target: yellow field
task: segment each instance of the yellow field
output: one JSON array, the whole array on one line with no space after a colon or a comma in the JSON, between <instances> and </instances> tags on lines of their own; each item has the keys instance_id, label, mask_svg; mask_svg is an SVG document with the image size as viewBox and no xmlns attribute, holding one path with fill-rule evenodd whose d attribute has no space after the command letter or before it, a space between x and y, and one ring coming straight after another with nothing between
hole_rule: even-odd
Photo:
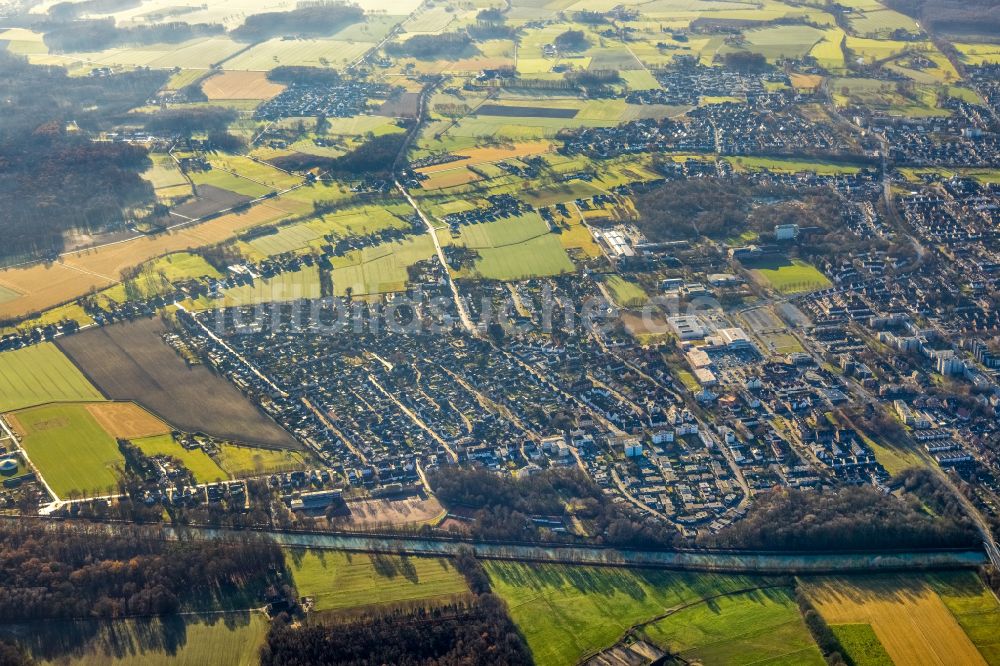
<instances>
[{"instance_id":1,"label":"yellow field","mask_svg":"<svg viewBox=\"0 0 1000 666\"><path fill-rule=\"evenodd\" d=\"M428 190L441 189L463 185L480 180L479 176L466 168L456 168L456 169L437 171L432 174L428 174L430 177L422 183L423 187Z\"/></svg>"},{"instance_id":2,"label":"yellow field","mask_svg":"<svg viewBox=\"0 0 1000 666\"><path fill-rule=\"evenodd\" d=\"M165 254L217 243L234 237L238 232L251 227L276 221L296 212L304 212L308 207L298 202L277 199L258 205L243 213L226 215L210 221L167 234L140 237L134 240L96 249L86 250L61 258L57 263L36 265L0 271L0 285L17 293L16 297L0 303L0 317L15 317L45 310L85 295L93 288L102 289L118 282L121 270Z\"/></svg>"},{"instance_id":3,"label":"yellow field","mask_svg":"<svg viewBox=\"0 0 1000 666\"><path fill-rule=\"evenodd\" d=\"M202 90L210 100L241 100L245 99L258 100L266 100L279 94L285 89L283 85L269 81L265 72L255 71L225 71L206 79L202 84Z\"/></svg>"},{"instance_id":4,"label":"yellow field","mask_svg":"<svg viewBox=\"0 0 1000 666\"><path fill-rule=\"evenodd\" d=\"M879 576L875 577L829 578L805 581L804 586L817 609L829 624L870 624L886 651L897 666L932 664L983 665L987 663L936 592L921 580L902 576Z\"/></svg>"},{"instance_id":5,"label":"yellow field","mask_svg":"<svg viewBox=\"0 0 1000 666\"><path fill-rule=\"evenodd\" d=\"M495 162L507 159L519 158L547 153L552 150L552 144L548 141L540 141L522 142L509 146L490 147L463 149L456 152L467 159L428 167L420 170L428 175L442 171L453 170L460 166L466 167L472 165Z\"/></svg>"},{"instance_id":6,"label":"yellow field","mask_svg":"<svg viewBox=\"0 0 1000 666\"><path fill-rule=\"evenodd\" d=\"M132 402L103 402L85 405L87 410L103 429L115 438L132 439L170 433L171 428L162 421Z\"/></svg>"}]
</instances>

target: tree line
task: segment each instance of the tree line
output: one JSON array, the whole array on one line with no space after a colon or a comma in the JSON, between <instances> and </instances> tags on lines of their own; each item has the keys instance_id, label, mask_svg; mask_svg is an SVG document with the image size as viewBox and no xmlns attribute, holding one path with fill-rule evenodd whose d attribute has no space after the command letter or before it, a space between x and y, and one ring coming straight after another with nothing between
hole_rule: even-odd
<instances>
[{"instance_id":1,"label":"tree line","mask_svg":"<svg viewBox=\"0 0 1000 666\"><path fill-rule=\"evenodd\" d=\"M924 505L927 500L944 507L942 490L932 478L915 474L902 480L905 487L922 490L920 496L906 492L898 496L884 493L869 485L851 486L811 491L788 488L776 488L759 495L744 518L715 534L707 534L698 539L701 546L786 551L867 551L885 549L972 547L977 544L977 535L969 522L960 516L927 512Z\"/></svg>"},{"instance_id":2,"label":"tree line","mask_svg":"<svg viewBox=\"0 0 1000 666\"><path fill-rule=\"evenodd\" d=\"M542 527L532 518L548 518L566 523L575 518L588 523L589 543L634 547L667 547L675 544L676 530L660 522L634 518L609 499L584 472L576 468L549 469L523 478L502 477L482 469L453 467L429 473L428 479L438 499L447 507L454 510L462 508L472 510L468 528L474 537L495 540L530 541L573 541L575 537Z\"/></svg>"},{"instance_id":3,"label":"tree line","mask_svg":"<svg viewBox=\"0 0 1000 666\"><path fill-rule=\"evenodd\" d=\"M25 621L63 618L113 618L176 613L187 604L201 605L208 601L218 601L251 585L270 580L276 571L284 571L283 552L272 542L252 538L245 541L166 541L159 534L135 527L116 526L114 532L98 527L91 529L30 521L17 522L0 522L0 576L4 582L0 587L0 621Z\"/></svg>"}]
</instances>

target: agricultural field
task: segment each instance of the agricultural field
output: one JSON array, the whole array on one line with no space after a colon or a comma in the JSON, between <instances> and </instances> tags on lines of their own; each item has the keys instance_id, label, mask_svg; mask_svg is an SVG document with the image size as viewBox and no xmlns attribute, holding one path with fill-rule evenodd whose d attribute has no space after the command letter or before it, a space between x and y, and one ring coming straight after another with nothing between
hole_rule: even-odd
<instances>
[{"instance_id":1,"label":"agricultural field","mask_svg":"<svg viewBox=\"0 0 1000 666\"><path fill-rule=\"evenodd\" d=\"M144 178L150 182L156 190L187 185L187 181L182 172L168 155L159 154L155 154L151 156L153 164L146 172L142 174Z\"/></svg>"},{"instance_id":2,"label":"agricultural field","mask_svg":"<svg viewBox=\"0 0 1000 666\"><path fill-rule=\"evenodd\" d=\"M615 643L630 625L651 620L673 608L723 593L753 587L761 583L748 577L707 575L675 572L557 565L536 565L508 562L489 562L485 564L494 592L507 602L511 615L523 634L538 666L564 666Z\"/></svg>"},{"instance_id":3,"label":"agricultural field","mask_svg":"<svg viewBox=\"0 0 1000 666\"><path fill-rule=\"evenodd\" d=\"M187 450L176 441L170 433L154 436L131 438L132 443L137 446L146 456L169 456L179 461L191 472L198 483L208 483L229 478L229 474L225 471L209 456L200 449Z\"/></svg>"},{"instance_id":4,"label":"agricultural field","mask_svg":"<svg viewBox=\"0 0 1000 666\"><path fill-rule=\"evenodd\" d=\"M815 58L820 66L829 71L836 72L843 70L845 66L844 53L842 45L847 34L839 27L833 27L827 29L821 41L817 42L808 53Z\"/></svg>"},{"instance_id":5,"label":"agricultural field","mask_svg":"<svg viewBox=\"0 0 1000 666\"><path fill-rule=\"evenodd\" d=\"M175 616L164 618L102 621L92 620L39 622L28 625L8 625L0 630L0 635L16 639L26 645L29 652L38 664L69 666L193 666L201 664L213 664L221 666L250 666L258 662L258 653L268 630L268 620L262 613L233 611L217 614Z\"/></svg>"},{"instance_id":6,"label":"agricultural field","mask_svg":"<svg viewBox=\"0 0 1000 666\"><path fill-rule=\"evenodd\" d=\"M792 173L811 172L821 175L852 174L859 172L860 167L841 163L816 161L817 160L799 160L745 156L726 158L735 171L747 171L766 170L776 173Z\"/></svg>"},{"instance_id":7,"label":"agricultural field","mask_svg":"<svg viewBox=\"0 0 1000 666\"><path fill-rule=\"evenodd\" d=\"M300 596L314 597L316 611L348 611L367 607L421 603L431 606L450 601L468 594L468 589L464 578L446 558L427 558L317 550L289 549L286 554L286 562Z\"/></svg>"},{"instance_id":8,"label":"agricultural field","mask_svg":"<svg viewBox=\"0 0 1000 666\"><path fill-rule=\"evenodd\" d=\"M171 430L170 426L132 402L110 402L104 402L87 404L86 409L107 433L116 438L129 439L150 437L156 435L167 435Z\"/></svg>"},{"instance_id":9,"label":"agricultural field","mask_svg":"<svg viewBox=\"0 0 1000 666\"><path fill-rule=\"evenodd\" d=\"M0 353L0 412L12 411L35 405L53 402L86 401L101 400L103 396L68 358L53 343L45 342L31 347Z\"/></svg>"},{"instance_id":10,"label":"agricultural field","mask_svg":"<svg viewBox=\"0 0 1000 666\"><path fill-rule=\"evenodd\" d=\"M867 624L891 660L900 665L927 663L929 659L939 663L988 664L1000 663L1000 646L995 631L1000 612L996 597L986 590L972 572L949 574L932 574L922 577L895 575L807 579L804 586L817 609L831 626ZM852 628L847 630L850 645L868 652L878 652L866 631Z\"/></svg>"},{"instance_id":11,"label":"agricultural field","mask_svg":"<svg viewBox=\"0 0 1000 666\"><path fill-rule=\"evenodd\" d=\"M551 233L543 220L534 212L518 217L460 227L458 238L453 239L454 243L476 251L480 256L468 274L491 279L508 280L572 272L575 268L555 234Z\"/></svg>"},{"instance_id":12,"label":"agricultural field","mask_svg":"<svg viewBox=\"0 0 1000 666\"><path fill-rule=\"evenodd\" d=\"M124 466L124 460L115 440L94 417L84 404L74 403L41 406L19 411L9 416L11 424L22 437L22 446L49 486L61 500L79 494L104 494L113 491L119 479L119 469Z\"/></svg>"},{"instance_id":13,"label":"agricultural field","mask_svg":"<svg viewBox=\"0 0 1000 666\"><path fill-rule=\"evenodd\" d=\"M231 384L203 366L190 366L160 338L167 330L161 320L144 320L89 330L60 340L60 348L112 399L134 401L176 428L189 432L204 432L224 439L280 447L297 447L295 440L268 417L264 415Z\"/></svg>"},{"instance_id":14,"label":"agricultural field","mask_svg":"<svg viewBox=\"0 0 1000 666\"><path fill-rule=\"evenodd\" d=\"M254 199L261 197L271 192L272 188L262 183L251 180L221 169L213 169L206 171L194 171L189 174L191 179L198 191L204 186L209 186Z\"/></svg>"},{"instance_id":15,"label":"agricultural field","mask_svg":"<svg viewBox=\"0 0 1000 666\"><path fill-rule=\"evenodd\" d=\"M332 258L333 269L332 273L333 289L335 296L344 296L349 293L357 296L396 292L405 290L409 277L407 270L409 266L431 258L435 252L433 242L427 233L401 240L351 251L343 256Z\"/></svg>"},{"instance_id":16,"label":"agricultural field","mask_svg":"<svg viewBox=\"0 0 1000 666\"><path fill-rule=\"evenodd\" d=\"M798 25L785 25L745 31L746 49L763 55L770 61L786 58L800 58L807 54L820 42L826 39L825 32L810 26ZM718 51L724 53L733 49L723 48Z\"/></svg>"},{"instance_id":17,"label":"agricultural field","mask_svg":"<svg viewBox=\"0 0 1000 666\"><path fill-rule=\"evenodd\" d=\"M1000 63L1000 44L980 43L953 43L960 54L962 62L971 66Z\"/></svg>"},{"instance_id":18,"label":"agricultural field","mask_svg":"<svg viewBox=\"0 0 1000 666\"><path fill-rule=\"evenodd\" d=\"M142 300L171 291L173 282L190 279L211 278L218 278L222 275L199 255L183 252L163 256L140 267L135 277L130 277L122 282L99 293L98 298L120 303L130 300Z\"/></svg>"},{"instance_id":19,"label":"agricultural field","mask_svg":"<svg viewBox=\"0 0 1000 666\"><path fill-rule=\"evenodd\" d=\"M222 71L203 80L200 87L209 100L267 100L279 94L285 89L284 85L268 81L265 72L245 71Z\"/></svg>"},{"instance_id":20,"label":"agricultural field","mask_svg":"<svg viewBox=\"0 0 1000 666\"><path fill-rule=\"evenodd\" d=\"M900 30L913 34L918 34L922 31L915 21L910 17L892 10L880 8L852 14L849 23L854 32L864 37L887 38L891 33Z\"/></svg>"},{"instance_id":21,"label":"agricultural field","mask_svg":"<svg viewBox=\"0 0 1000 666\"><path fill-rule=\"evenodd\" d=\"M244 243L247 249L255 255L263 257L306 249L316 249L327 242L324 238L328 234L338 238L367 235L389 228L404 229L408 225L398 216L411 213L413 209L397 206L352 208L294 224L279 227L277 233L260 236Z\"/></svg>"},{"instance_id":22,"label":"agricultural field","mask_svg":"<svg viewBox=\"0 0 1000 666\"><path fill-rule=\"evenodd\" d=\"M763 280L766 284L780 293L785 294L799 293L821 289L830 286L830 281L816 268L798 259L789 260L778 260L771 262L754 264L751 271L755 276Z\"/></svg>"},{"instance_id":23,"label":"agricultural field","mask_svg":"<svg viewBox=\"0 0 1000 666\"><path fill-rule=\"evenodd\" d=\"M310 209L312 205L288 196L263 202L244 212L230 213L208 221L176 230L169 234L142 236L130 241L64 256L54 263L41 263L0 271L0 286L18 293L17 297L0 303L0 317L15 317L38 311L44 311L85 295L93 289L103 289L118 282L121 271L162 255L217 243L230 239L245 229L275 222Z\"/></svg>"},{"instance_id":24,"label":"agricultural field","mask_svg":"<svg viewBox=\"0 0 1000 666\"><path fill-rule=\"evenodd\" d=\"M642 632L653 643L686 660L704 663L733 665L758 663L821 666L826 663L802 619L793 591L789 588L770 588L715 598L680 609L662 620L646 626Z\"/></svg>"},{"instance_id":25,"label":"agricultural field","mask_svg":"<svg viewBox=\"0 0 1000 666\"><path fill-rule=\"evenodd\" d=\"M82 60L93 66L138 67L148 67L152 69L172 69L176 67L186 70L206 70L230 57L244 46L224 36L194 39L180 44L157 44L109 49L95 52L74 53L62 58Z\"/></svg>"},{"instance_id":26,"label":"agricultural field","mask_svg":"<svg viewBox=\"0 0 1000 666\"><path fill-rule=\"evenodd\" d=\"M373 47L372 43L329 39L286 39L276 38L255 45L248 50L226 61L225 66L227 70L234 71L244 70L265 72L280 66L341 67L358 59Z\"/></svg>"},{"instance_id":27,"label":"agricultural field","mask_svg":"<svg viewBox=\"0 0 1000 666\"><path fill-rule=\"evenodd\" d=\"M830 627L834 634L852 663L862 666L893 666L894 662L889 656L870 624L841 624Z\"/></svg>"},{"instance_id":28,"label":"agricultural field","mask_svg":"<svg viewBox=\"0 0 1000 666\"><path fill-rule=\"evenodd\" d=\"M318 267L304 267L299 271L282 273L270 279L257 279L250 285L240 285L224 290L219 297L203 296L194 301L188 300L183 305L194 310L213 309L225 307L237 307L264 303L293 301L303 299L313 299L320 298L322 293Z\"/></svg>"},{"instance_id":29,"label":"agricultural field","mask_svg":"<svg viewBox=\"0 0 1000 666\"><path fill-rule=\"evenodd\" d=\"M858 103L889 114L910 117L949 115L947 110L937 108L936 99L937 91L936 87L923 84L916 85L911 93L904 94L893 82L876 79L858 78L838 78L830 80L829 87L837 107L843 107L853 103Z\"/></svg>"}]
</instances>

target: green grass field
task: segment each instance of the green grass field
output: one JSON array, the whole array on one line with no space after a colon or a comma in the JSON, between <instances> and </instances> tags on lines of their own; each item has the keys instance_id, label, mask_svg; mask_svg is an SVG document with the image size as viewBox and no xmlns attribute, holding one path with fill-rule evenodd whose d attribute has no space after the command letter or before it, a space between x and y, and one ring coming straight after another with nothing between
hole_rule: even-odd
<instances>
[{"instance_id":1,"label":"green grass field","mask_svg":"<svg viewBox=\"0 0 1000 666\"><path fill-rule=\"evenodd\" d=\"M47 342L17 350L0 353L0 413L50 402L83 401L103 400L103 396L63 354L54 344Z\"/></svg>"},{"instance_id":2,"label":"green grass field","mask_svg":"<svg viewBox=\"0 0 1000 666\"><path fill-rule=\"evenodd\" d=\"M176 442L170 434L132 440L134 444L140 448L146 456L167 455L180 461L194 476L197 482L202 483L214 482L218 479L227 479L229 475L209 456L199 449L189 451Z\"/></svg>"},{"instance_id":3,"label":"green grass field","mask_svg":"<svg viewBox=\"0 0 1000 666\"><path fill-rule=\"evenodd\" d=\"M803 621L791 589L775 588L722 597L688 607L660 621L646 627L645 633L654 642L686 660L712 664L737 665L763 663L793 666L812 664L820 666L825 662Z\"/></svg>"},{"instance_id":4,"label":"green grass field","mask_svg":"<svg viewBox=\"0 0 1000 666\"><path fill-rule=\"evenodd\" d=\"M830 286L830 281L817 268L797 259L789 261L776 261L765 266L758 265L752 269L753 274L758 275L777 291L784 294L799 293L821 289Z\"/></svg>"},{"instance_id":5,"label":"green grass field","mask_svg":"<svg viewBox=\"0 0 1000 666\"><path fill-rule=\"evenodd\" d=\"M303 222L280 227L277 233L260 237L245 244L264 257L298 250L308 247L316 248L326 243L324 236L328 234L341 237L364 235L388 228L405 228L407 224L393 214L396 207L367 207L350 209Z\"/></svg>"},{"instance_id":6,"label":"green grass field","mask_svg":"<svg viewBox=\"0 0 1000 666\"><path fill-rule=\"evenodd\" d=\"M1000 665L1000 634L997 630L1000 625L1000 606L995 595L983 585L978 576L972 572L961 572L945 573L929 574L929 584L960 625L972 642L991 666Z\"/></svg>"},{"instance_id":7,"label":"green grass field","mask_svg":"<svg viewBox=\"0 0 1000 666\"><path fill-rule=\"evenodd\" d=\"M205 309L244 306L260 303L281 302L319 298L321 293L318 267L304 267L299 271L282 273L270 279L257 279L250 285L241 285L225 290L220 299L203 296L193 301L186 301L184 306L196 309Z\"/></svg>"},{"instance_id":8,"label":"green grass field","mask_svg":"<svg viewBox=\"0 0 1000 666\"><path fill-rule=\"evenodd\" d=\"M612 645L628 627L635 623L649 620L671 608L716 594L754 586L757 582L747 577L708 575L661 571L647 571L563 565L536 565L502 562L490 562L485 565L495 592L507 602L512 617L524 635L538 666L559 666L575 663L584 656Z\"/></svg>"},{"instance_id":9,"label":"green grass field","mask_svg":"<svg viewBox=\"0 0 1000 666\"><path fill-rule=\"evenodd\" d=\"M196 186L208 185L249 197L258 198L270 192L273 188L220 169L213 169L209 171L192 172L188 175Z\"/></svg>"},{"instance_id":10,"label":"green grass field","mask_svg":"<svg viewBox=\"0 0 1000 666\"><path fill-rule=\"evenodd\" d=\"M890 666L894 663L882 645L870 624L842 624L838 625L831 625L831 629L843 648L851 663L857 666Z\"/></svg>"},{"instance_id":11,"label":"green grass field","mask_svg":"<svg viewBox=\"0 0 1000 666\"><path fill-rule=\"evenodd\" d=\"M639 285L629 281L617 275L609 275L605 277L604 282L610 291L615 301L619 306L626 307L636 307L645 304L649 298L647 293Z\"/></svg>"},{"instance_id":12,"label":"green grass field","mask_svg":"<svg viewBox=\"0 0 1000 666\"><path fill-rule=\"evenodd\" d=\"M220 278L221 274L199 255L186 252L180 252L159 258L142 266L138 275L101 292L98 296L120 303L130 300L146 299L170 291L174 281L207 277Z\"/></svg>"},{"instance_id":13,"label":"green grass field","mask_svg":"<svg viewBox=\"0 0 1000 666\"><path fill-rule=\"evenodd\" d=\"M736 171L753 171L763 169L778 173L788 173L811 172L821 175L854 174L860 170L859 166L813 160L799 160L757 157L748 156L726 158Z\"/></svg>"},{"instance_id":14,"label":"green grass field","mask_svg":"<svg viewBox=\"0 0 1000 666\"><path fill-rule=\"evenodd\" d=\"M343 256L332 258L334 295L344 296L349 288L353 295L363 295L405 291L409 277L407 270L409 266L432 257L435 251L432 239L428 234L422 234L399 241L395 241L349 252Z\"/></svg>"},{"instance_id":15,"label":"green grass field","mask_svg":"<svg viewBox=\"0 0 1000 666\"><path fill-rule=\"evenodd\" d=\"M258 652L265 639L268 628L267 618L259 613L234 612L221 615L208 615L200 617L178 616L167 618L103 621L60 621L36 623L26 625L7 628L1 631L21 640L39 665L58 664L62 666L195 666L206 664L221 666L248 666L258 663Z\"/></svg>"},{"instance_id":16,"label":"green grass field","mask_svg":"<svg viewBox=\"0 0 1000 666\"><path fill-rule=\"evenodd\" d=\"M119 477L115 469L124 465L124 460L113 437L104 430L82 404L41 406L17 412L15 417L18 428L25 436L21 444L48 484L60 498L66 498L75 492L91 494L104 494L116 485Z\"/></svg>"},{"instance_id":17,"label":"green grass field","mask_svg":"<svg viewBox=\"0 0 1000 666\"><path fill-rule=\"evenodd\" d=\"M224 444L219 447L219 451L216 457L219 467L229 474L235 477L241 477L300 469L306 465L306 458L302 452L286 450L277 450Z\"/></svg>"},{"instance_id":18,"label":"green grass field","mask_svg":"<svg viewBox=\"0 0 1000 666\"><path fill-rule=\"evenodd\" d=\"M464 577L445 558L426 558L296 549L287 551L286 559L299 595L314 597L317 611L339 611L369 606L385 605L426 600L430 605L469 592Z\"/></svg>"},{"instance_id":19,"label":"green grass field","mask_svg":"<svg viewBox=\"0 0 1000 666\"><path fill-rule=\"evenodd\" d=\"M510 280L572 272L575 268L557 236L549 232L547 226L536 213L529 213L519 217L461 227L458 238L451 239L453 243L473 249L481 255L471 270L465 269L460 277L473 276L501 280Z\"/></svg>"}]
</instances>

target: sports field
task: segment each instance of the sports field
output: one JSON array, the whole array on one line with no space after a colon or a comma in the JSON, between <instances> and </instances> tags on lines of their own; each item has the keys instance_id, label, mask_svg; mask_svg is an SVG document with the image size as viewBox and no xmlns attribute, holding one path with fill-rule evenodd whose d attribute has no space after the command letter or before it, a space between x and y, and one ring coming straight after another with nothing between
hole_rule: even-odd
<instances>
[{"instance_id":1,"label":"sports field","mask_svg":"<svg viewBox=\"0 0 1000 666\"><path fill-rule=\"evenodd\" d=\"M645 628L644 633L655 643L688 661L698 661L705 664L726 664L731 666L763 663L788 666L811 665L822 666L825 662L802 619L793 591L789 588L774 588L721 597L687 607Z\"/></svg>"},{"instance_id":2,"label":"sports field","mask_svg":"<svg viewBox=\"0 0 1000 666\"><path fill-rule=\"evenodd\" d=\"M614 644L628 627L636 623L650 620L672 608L720 593L754 586L758 582L746 577L542 564L536 565L507 562L487 562L486 567L494 592L507 602L512 617L522 632L539 666L561 666L575 663L584 656Z\"/></svg>"},{"instance_id":3,"label":"sports field","mask_svg":"<svg viewBox=\"0 0 1000 666\"><path fill-rule=\"evenodd\" d=\"M821 289L828 287L832 283L818 269L798 259L789 260L779 260L762 265L757 263L751 272L761 278L776 291L785 294L799 293Z\"/></svg>"},{"instance_id":4,"label":"sports field","mask_svg":"<svg viewBox=\"0 0 1000 666\"><path fill-rule=\"evenodd\" d=\"M995 597L984 589L972 572L930 575L923 577L897 575L866 576L807 579L803 584L817 609L830 625L869 625L885 651L897 666L937 663L976 664L1000 663L1000 643L995 630L1000 613ZM864 640L868 651L874 650L870 636ZM848 629L848 634L858 634L864 630ZM862 641L861 635L850 637Z\"/></svg>"},{"instance_id":5,"label":"sports field","mask_svg":"<svg viewBox=\"0 0 1000 666\"><path fill-rule=\"evenodd\" d=\"M31 347L0 353L0 413L49 402L100 400L104 397L99 392L55 345L45 342Z\"/></svg>"},{"instance_id":6,"label":"sports field","mask_svg":"<svg viewBox=\"0 0 1000 666\"><path fill-rule=\"evenodd\" d=\"M229 478L228 474L218 466L214 460L200 449L188 450L183 447L169 434L133 439L133 443L147 456L155 456L166 455L178 460L194 475L196 481L200 483L207 483Z\"/></svg>"},{"instance_id":7,"label":"sports field","mask_svg":"<svg viewBox=\"0 0 1000 666\"><path fill-rule=\"evenodd\" d=\"M287 551L286 561L299 595L314 597L316 611L337 611L410 602L424 602L430 605L447 602L457 596L469 594L464 577L456 570L448 559L411 557L330 551L297 549Z\"/></svg>"},{"instance_id":8,"label":"sports field","mask_svg":"<svg viewBox=\"0 0 1000 666\"><path fill-rule=\"evenodd\" d=\"M105 431L84 404L62 404L37 407L17 412L11 418L12 424L23 437L22 446L45 480L59 498L64 499L75 493L104 494L115 487L119 477L115 469L124 466L124 460L113 437Z\"/></svg>"}]
</instances>

